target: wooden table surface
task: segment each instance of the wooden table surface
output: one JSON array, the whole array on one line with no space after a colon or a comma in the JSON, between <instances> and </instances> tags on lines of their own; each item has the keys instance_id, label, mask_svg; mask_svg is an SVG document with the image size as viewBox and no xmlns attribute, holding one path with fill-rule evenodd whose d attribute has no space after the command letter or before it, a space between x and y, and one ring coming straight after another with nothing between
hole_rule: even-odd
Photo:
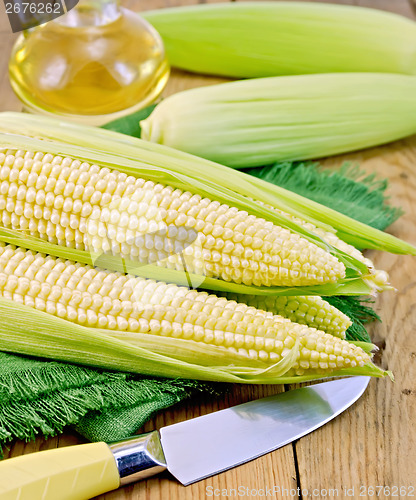
<instances>
[{"instance_id":1,"label":"wooden table surface","mask_svg":"<svg viewBox=\"0 0 416 500\"><path fill-rule=\"evenodd\" d=\"M256 498L266 495L266 489L280 488L282 493L276 493L268 498L372 498L378 496L369 488L379 486L387 486L377 498L416 496L416 258L371 252L377 266L388 271L397 292L387 292L377 299L377 310L383 318L383 323L371 326L372 341L384 343L379 363L395 373L395 384L388 379L372 380L364 396L351 408L322 428L294 443L237 468L184 488L167 474L125 488L99 497L107 500L136 499L156 500L237 497L229 489L243 487L243 498ZM367 172L374 172L390 180L389 194L393 204L402 206L406 214L389 229L394 234L416 245L416 136L387 146L325 160L323 164L336 168L345 160L358 161ZM235 386L234 391L223 400L183 404L160 414L142 429L146 431L283 390L278 386ZM0 10L0 110L19 110L20 106L9 86L7 71L8 58L15 36L11 32L1 1ZM38 439L33 443L13 442L6 456L11 457L40 450L84 442L81 437L69 431L65 435L48 440ZM409 0L339 0L338 3L371 7L395 12L415 18ZM164 95L187 88L219 82L220 79L192 75L174 71ZM165 6L197 3L196 0L130 0L123 3L134 10L143 10ZM396 487L406 487L407 495L400 494ZM298 496L297 487L303 491Z\"/></svg>"}]
</instances>

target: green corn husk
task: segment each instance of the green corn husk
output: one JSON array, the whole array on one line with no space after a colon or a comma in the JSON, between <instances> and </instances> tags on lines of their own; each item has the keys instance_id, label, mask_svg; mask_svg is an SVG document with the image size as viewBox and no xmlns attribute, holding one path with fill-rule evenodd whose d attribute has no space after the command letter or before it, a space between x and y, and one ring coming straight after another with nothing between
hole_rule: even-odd
<instances>
[{"instance_id":1,"label":"green corn husk","mask_svg":"<svg viewBox=\"0 0 416 500\"><path fill-rule=\"evenodd\" d=\"M162 36L171 64L190 71L244 78L297 74L363 71L416 74L416 24L410 20L395 14L359 7L303 2L239 2L231 3L191 6L157 10L143 13L144 17L155 27Z\"/></svg>"},{"instance_id":2,"label":"green corn husk","mask_svg":"<svg viewBox=\"0 0 416 500\"><path fill-rule=\"evenodd\" d=\"M386 143L408 136L416 132L416 98L414 90L416 78L411 76L371 73L331 74L266 78L234 82L187 90L169 97L160 103L149 117L141 123L143 139L162 144L236 168L263 166L278 161L311 159L353 151Z\"/></svg>"},{"instance_id":3,"label":"green corn husk","mask_svg":"<svg viewBox=\"0 0 416 500\"><path fill-rule=\"evenodd\" d=\"M254 198L324 229L334 231L341 239L360 248L370 248L394 253L416 255L416 247L389 234L362 223L321 204L265 181L236 170L232 170L219 164L172 149L118 133L93 127L63 122L56 119L19 113L0 113L0 130L7 133L1 136L0 148L12 139L18 144L27 141L26 137L15 137L11 134L19 134L31 137L42 137L43 141L30 142L34 147L47 148L59 137L60 142L55 148L59 153L84 154L88 160L88 152L85 148L97 150L95 156L97 162L104 157L108 159L105 153L111 154L111 162L119 170L123 167L125 172L157 179L183 189L196 188L211 199L216 197L237 203L251 212L255 211L272 220L283 221L283 215L277 219L277 214L254 201L247 201L247 198ZM78 148L67 148L66 144L78 144Z\"/></svg>"},{"instance_id":4,"label":"green corn husk","mask_svg":"<svg viewBox=\"0 0 416 500\"><path fill-rule=\"evenodd\" d=\"M181 339L167 338L146 334L128 333L84 327L17 303L0 298L0 343L2 351L38 356L105 368L157 376L188 378L224 382L265 384L270 383L294 383L323 378L323 375L293 376L285 376L295 362L299 347L299 340L283 359L274 365L267 365L258 361L245 362L232 354L212 345L201 344ZM332 371L329 376L364 375L378 377L391 376L390 372L384 371L369 361L365 366ZM368 353L375 348L372 344L361 342L353 342Z\"/></svg>"}]
</instances>

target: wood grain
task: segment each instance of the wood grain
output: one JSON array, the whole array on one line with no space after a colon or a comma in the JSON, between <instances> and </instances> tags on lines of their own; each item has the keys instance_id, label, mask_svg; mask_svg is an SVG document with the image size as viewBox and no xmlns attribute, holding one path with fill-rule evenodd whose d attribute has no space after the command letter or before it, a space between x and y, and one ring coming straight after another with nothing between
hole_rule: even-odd
<instances>
[{"instance_id":1,"label":"wood grain","mask_svg":"<svg viewBox=\"0 0 416 500\"><path fill-rule=\"evenodd\" d=\"M357 404L327 425L299 441L244 465L186 488L180 485L166 474L99 497L103 500L188 500L206 497L207 487L230 490L242 486L257 490L279 486L288 490L287 494L275 494L274 498L376 498L367 489L360 491L360 487L379 486L416 486L416 375L416 263L415 258L370 252L378 267L388 270L397 292L384 293L377 301L376 307L383 319L383 324L372 325L371 332L373 340L386 344L380 355L380 365L393 371L396 379L394 383L387 380L372 380L367 391ZM387 146L324 160L326 166L337 169L345 160L360 163L365 170L389 179L391 203L402 206L406 213L390 230L393 234L416 244L416 136ZM222 400L196 400L178 405L161 413L142 428L142 432L284 390L278 386L237 386ZM0 5L0 110L21 109L8 83L7 72L7 60L14 39L3 11ZM13 442L5 453L7 457L84 442L83 438L70 431L64 435L48 440L40 438L33 443ZM199 76L175 70L165 91L165 96L187 88L218 83L225 79ZM341 4L367 6L395 12L414 18L410 2L406 0L337 0ZM194 4L196 0L125 0L124 5L135 10L145 10L167 6ZM391 498L387 491L381 493L377 498ZM299 496L294 490L299 486L304 492ZM227 498L224 494L214 498ZM246 498L257 498L252 494Z\"/></svg>"},{"instance_id":2,"label":"wood grain","mask_svg":"<svg viewBox=\"0 0 416 500\"><path fill-rule=\"evenodd\" d=\"M414 333L416 328L416 282L415 278L416 264L414 258L374 252L369 255L374 259L376 266L389 272L393 284L399 291L382 293L377 302L377 310L383 319L383 323L372 326L370 333L373 340L386 343L380 362L383 367L392 370L395 376L395 383L385 380L372 380L364 396L359 402L329 425L299 441L296 446L301 488L314 489L337 488L343 498L346 494L346 489L354 488L355 498L359 498L360 486L364 494L367 486L407 486L416 484L415 464L416 454L416 435L414 430L416 410L416 337ZM416 173L416 137L395 144L326 160L324 164L333 167L345 160L360 163L363 169L369 173L374 172L390 180L391 202L402 206L406 213L391 229L392 234L416 244ZM383 493L378 498L391 498ZM371 498L366 493L362 498Z\"/></svg>"},{"instance_id":3,"label":"wood grain","mask_svg":"<svg viewBox=\"0 0 416 500\"><path fill-rule=\"evenodd\" d=\"M0 6L0 110L20 110L20 105L18 100L14 94L11 88L8 77L8 58L13 44L18 35L12 33L8 19L2 4Z\"/></svg>"}]
</instances>

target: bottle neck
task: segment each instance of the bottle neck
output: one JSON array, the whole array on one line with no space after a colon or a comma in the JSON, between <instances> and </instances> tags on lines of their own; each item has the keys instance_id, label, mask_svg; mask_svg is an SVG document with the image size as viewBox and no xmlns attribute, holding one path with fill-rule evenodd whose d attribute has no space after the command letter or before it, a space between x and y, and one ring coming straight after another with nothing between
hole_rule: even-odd
<instances>
[{"instance_id":1,"label":"bottle neck","mask_svg":"<svg viewBox=\"0 0 416 500\"><path fill-rule=\"evenodd\" d=\"M66 14L56 19L55 22L68 27L83 27L100 26L108 24L119 18L121 14L120 9L120 0L79 0L78 4Z\"/></svg>"}]
</instances>

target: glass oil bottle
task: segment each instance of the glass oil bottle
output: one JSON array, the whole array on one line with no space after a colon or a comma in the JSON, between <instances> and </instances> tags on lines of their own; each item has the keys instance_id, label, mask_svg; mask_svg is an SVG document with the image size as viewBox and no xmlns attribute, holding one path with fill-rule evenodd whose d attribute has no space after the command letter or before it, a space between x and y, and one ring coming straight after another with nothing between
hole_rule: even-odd
<instances>
[{"instance_id":1,"label":"glass oil bottle","mask_svg":"<svg viewBox=\"0 0 416 500\"><path fill-rule=\"evenodd\" d=\"M155 101L162 91L169 77L169 68L161 38L155 30L137 14L120 6L118 0L80 0L77 6L62 16L41 26L25 31L18 39L12 51L9 66L10 81L15 92L27 111L63 117L90 124L99 125L140 109Z\"/></svg>"}]
</instances>

